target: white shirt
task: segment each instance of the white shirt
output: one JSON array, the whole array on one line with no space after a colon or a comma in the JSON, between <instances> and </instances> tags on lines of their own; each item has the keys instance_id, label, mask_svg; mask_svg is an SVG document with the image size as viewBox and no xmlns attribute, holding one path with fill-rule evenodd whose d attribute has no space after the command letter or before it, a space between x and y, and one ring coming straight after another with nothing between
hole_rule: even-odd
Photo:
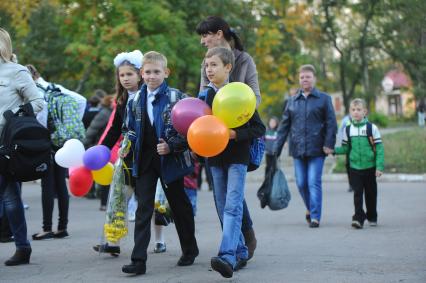
<instances>
[{"instance_id":1,"label":"white shirt","mask_svg":"<svg viewBox=\"0 0 426 283\"><path fill-rule=\"evenodd\" d=\"M155 99L155 95L158 93L159 89L157 88L156 90L152 91L151 92L148 88L147 91L147 113L149 117L151 124L152 126L154 121L153 112L153 107L152 103Z\"/></svg>"}]
</instances>

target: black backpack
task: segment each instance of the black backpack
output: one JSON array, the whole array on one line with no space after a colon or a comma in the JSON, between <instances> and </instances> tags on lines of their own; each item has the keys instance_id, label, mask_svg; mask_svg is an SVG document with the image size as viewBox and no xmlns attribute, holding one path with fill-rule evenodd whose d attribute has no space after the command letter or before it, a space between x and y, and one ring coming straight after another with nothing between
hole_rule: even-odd
<instances>
[{"instance_id":1,"label":"black backpack","mask_svg":"<svg viewBox=\"0 0 426 283\"><path fill-rule=\"evenodd\" d=\"M4 112L3 115L6 121L3 131L0 138L0 174L13 181L30 181L39 179L47 174L51 158L51 144L49 131L38 122L36 118L31 103L20 106L18 111L14 113L10 110Z\"/></svg>"},{"instance_id":2,"label":"black backpack","mask_svg":"<svg viewBox=\"0 0 426 283\"><path fill-rule=\"evenodd\" d=\"M367 122L366 127L366 132L369 143L374 153L375 155L376 153L376 144L375 146L372 130L372 124L369 122ZM350 128L352 124L351 122L350 124L346 125L345 129L348 142L349 151L350 151L352 146L351 141L350 132Z\"/></svg>"}]
</instances>

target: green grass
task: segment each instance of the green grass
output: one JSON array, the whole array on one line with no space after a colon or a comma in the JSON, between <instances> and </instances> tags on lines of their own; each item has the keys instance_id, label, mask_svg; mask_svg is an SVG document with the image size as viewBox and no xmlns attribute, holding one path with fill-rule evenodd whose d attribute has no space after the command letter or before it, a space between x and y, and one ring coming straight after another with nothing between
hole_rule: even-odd
<instances>
[{"instance_id":1,"label":"green grass","mask_svg":"<svg viewBox=\"0 0 426 283\"><path fill-rule=\"evenodd\" d=\"M413 174L426 173L426 129L417 128L390 134L383 135L382 139L385 147L385 173L411 173ZM335 173L341 173L345 172L345 156L338 156L336 166L334 170Z\"/></svg>"}]
</instances>

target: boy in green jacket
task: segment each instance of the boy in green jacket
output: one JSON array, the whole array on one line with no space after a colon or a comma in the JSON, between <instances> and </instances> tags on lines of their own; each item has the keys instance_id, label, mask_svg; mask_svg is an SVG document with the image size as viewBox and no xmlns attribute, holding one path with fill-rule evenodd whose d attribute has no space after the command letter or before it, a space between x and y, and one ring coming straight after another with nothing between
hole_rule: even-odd
<instances>
[{"instance_id":1,"label":"boy in green jacket","mask_svg":"<svg viewBox=\"0 0 426 283\"><path fill-rule=\"evenodd\" d=\"M377 226L377 186L376 177L380 177L383 173L384 167L384 148L378 128L367 120L366 116L367 112L365 100L357 98L350 102L350 109L351 123L347 125L343 135L342 146L335 148L334 154L349 154L350 178L352 187L354 191L354 199L355 213L352 218L352 226L356 229L362 229L366 218L371 226ZM365 192L366 214L363 209L363 195Z\"/></svg>"}]
</instances>

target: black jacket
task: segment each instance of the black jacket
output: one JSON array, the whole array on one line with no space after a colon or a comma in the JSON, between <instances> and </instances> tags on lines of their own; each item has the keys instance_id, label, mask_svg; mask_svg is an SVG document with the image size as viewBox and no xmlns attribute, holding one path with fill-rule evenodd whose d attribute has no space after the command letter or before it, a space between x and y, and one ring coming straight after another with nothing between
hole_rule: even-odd
<instances>
[{"instance_id":1,"label":"black jacket","mask_svg":"<svg viewBox=\"0 0 426 283\"><path fill-rule=\"evenodd\" d=\"M280 154L283 146L289 134L291 139L290 148L290 154L295 158L324 156L323 147L334 148L336 138L337 124L333 106L330 96L314 88L311 93L306 99L300 90L295 96L290 98L282 116L281 122L278 129L278 136L274 148L274 152Z\"/></svg>"},{"instance_id":2,"label":"black jacket","mask_svg":"<svg viewBox=\"0 0 426 283\"><path fill-rule=\"evenodd\" d=\"M96 145L103 133L108 123L112 110L110 107L102 107L101 109L94 118L91 122L89 127L87 128L85 137L83 141L83 143L86 149L92 146Z\"/></svg>"},{"instance_id":3,"label":"black jacket","mask_svg":"<svg viewBox=\"0 0 426 283\"><path fill-rule=\"evenodd\" d=\"M256 109L254 114L248 122L241 126L233 129L236 133L237 138L229 140L229 142L227 146L223 152L216 156L208 158L209 166L221 166L231 164L243 164L248 165L250 160L250 146L252 139L260 137L264 135L266 129ZM207 93L207 99L205 99L206 102L211 108L214 97L216 93L214 89L209 87Z\"/></svg>"}]
</instances>

